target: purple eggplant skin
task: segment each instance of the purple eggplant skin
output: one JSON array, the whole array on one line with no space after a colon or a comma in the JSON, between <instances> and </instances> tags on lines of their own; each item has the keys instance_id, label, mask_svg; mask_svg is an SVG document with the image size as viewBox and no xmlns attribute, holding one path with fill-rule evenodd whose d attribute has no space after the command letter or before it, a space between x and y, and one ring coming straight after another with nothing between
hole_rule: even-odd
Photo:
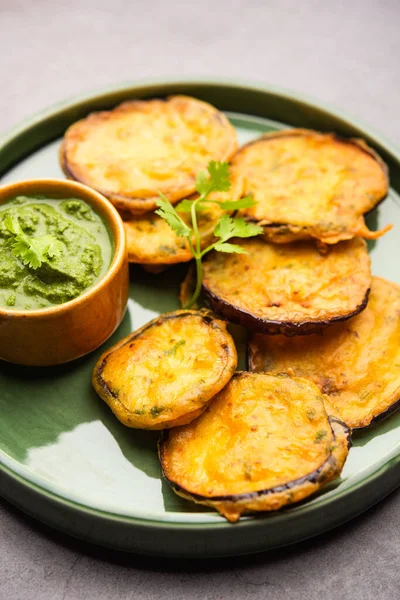
<instances>
[{"instance_id":1,"label":"purple eggplant skin","mask_svg":"<svg viewBox=\"0 0 400 600\"><path fill-rule=\"evenodd\" d=\"M180 486L175 482L169 480L163 470L163 476L174 491L194 501L203 502L211 501L216 502L246 502L266 496L292 491L296 488L305 484L310 483L323 485L325 481L330 480L329 473L336 467L336 462L335 458L331 452L327 459L314 471L306 475L282 485L249 493L219 496L205 496L189 492ZM351 445L351 430L344 422L334 417L328 417L334 436L334 441L336 438L336 428L346 436L347 448L350 449ZM161 465L163 465L163 444L168 438L169 430L164 430L161 435L158 445L158 449Z\"/></svg>"},{"instance_id":2,"label":"purple eggplant skin","mask_svg":"<svg viewBox=\"0 0 400 600\"><path fill-rule=\"evenodd\" d=\"M336 322L345 321L353 317L362 311L367 306L370 290L368 289L361 304L353 311L346 315L323 321L306 321L297 323L285 321L277 321L262 319L246 311L227 302L215 294L203 283L202 290L206 302L215 313L234 323L238 324L252 331L272 335L282 334L289 337L299 335L320 334L323 329Z\"/></svg>"}]
</instances>

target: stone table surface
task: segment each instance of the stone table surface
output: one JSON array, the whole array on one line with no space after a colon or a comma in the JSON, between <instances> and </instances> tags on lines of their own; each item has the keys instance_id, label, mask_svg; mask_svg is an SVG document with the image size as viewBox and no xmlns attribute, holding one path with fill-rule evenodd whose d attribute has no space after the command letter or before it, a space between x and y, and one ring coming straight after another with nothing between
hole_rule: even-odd
<instances>
[{"instance_id":1,"label":"stone table surface","mask_svg":"<svg viewBox=\"0 0 400 600\"><path fill-rule=\"evenodd\" d=\"M0 0L0 82L0 129L1 133L35 112L65 98L101 87L146 77L198 75L245 78L287 87L332 104L379 130L396 144L400 138L400 95L399 72L400 40L399 0L338 0L331 2L312 0L205 0L195 3L176 0L79 0L60 1L44 0ZM245 600L249 599L387 600L400 599L400 489L368 512L331 532L291 547L248 557L193 562L126 556L88 546L47 529L0 500L0 600L137 600L174 599Z\"/></svg>"}]
</instances>

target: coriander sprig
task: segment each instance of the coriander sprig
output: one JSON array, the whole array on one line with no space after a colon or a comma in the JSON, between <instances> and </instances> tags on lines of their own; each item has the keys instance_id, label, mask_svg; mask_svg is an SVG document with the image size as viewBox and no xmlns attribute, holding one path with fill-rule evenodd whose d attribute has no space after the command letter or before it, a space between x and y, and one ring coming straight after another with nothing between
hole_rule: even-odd
<instances>
[{"instance_id":1,"label":"coriander sprig","mask_svg":"<svg viewBox=\"0 0 400 600\"><path fill-rule=\"evenodd\" d=\"M240 245L228 243L228 240L234 237L244 238L258 235L263 232L261 227L247 222L243 219L232 217L226 213L221 216L213 232L217 240L202 251L197 218L197 214L206 208L205 203L214 203L219 205L222 210L229 211L250 207L256 204L252 197L248 196L236 201L232 200L222 201L209 198L211 192L224 192L229 191L231 186L229 168L229 164L225 162L210 161L207 168L208 174L204 171L199 172L196 179L196 190L199 195L195 200L183 199L175 208L162 193L156 202L158 209L155 213L165 219L178 237L186 237L191 252L195 260L196 268L196 285L194 293L190 301L186 304L185 308L191 308L200 295L202 280L202 257L212 250L229 253L246 254L245 250ZM189 212L191 216L192 227L188 226L177 212Z\"/></svg>"},{"instance_id":2,"label":"coriander sprig","mask_svg":"<svg viewBox=\"0 0 400 600\"><path fill-rule=\"evenodd\" d=\"M12 246L12 254L21 260L23 264L32 268L35 270L50 259L60 255L64 247L63 243L55 237L51 235L46 235L39 238L31 238L23 231L17 218L7 214L4 219L4 224L9 233L13 235Z\"/></svg>"}]
</instances>

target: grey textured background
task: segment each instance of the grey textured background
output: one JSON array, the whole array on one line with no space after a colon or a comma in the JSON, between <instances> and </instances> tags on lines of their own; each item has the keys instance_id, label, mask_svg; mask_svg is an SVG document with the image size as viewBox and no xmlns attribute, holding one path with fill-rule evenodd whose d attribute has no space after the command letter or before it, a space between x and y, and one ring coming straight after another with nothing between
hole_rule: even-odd
<instances>
[{"instance_id":1,"label":"grey textured background","mask_svg":"<svg viewBox=\"0 0 400 600\"><path fill-rule=\"evenodd\" d=\"M396 144L400 138L399 106L400 0L319 1L209 0L193 3L180 0L111 0L70 0L64 3L56 0L0 0L0 131L4 131L32 113L67 97L103 86L144 77L171 75L203 75L247 78L285 86L336 105L381 131ZM86 546L55 533L20 514L4 502L0 502L0 600L154 600L160 598L226 600L268 599L343 600L395 600L400 597L400 490L366 514L332 532L290 548L251 557L193 562L125 557Z\"/></svg>"}]
</instances>

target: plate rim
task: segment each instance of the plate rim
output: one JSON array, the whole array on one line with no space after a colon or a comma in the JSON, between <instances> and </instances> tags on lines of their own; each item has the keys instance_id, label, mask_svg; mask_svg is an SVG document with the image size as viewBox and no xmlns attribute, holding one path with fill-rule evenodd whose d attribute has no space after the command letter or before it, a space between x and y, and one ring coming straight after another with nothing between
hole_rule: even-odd
<instances>
[{"instance_id":1,"label":"plate rim","mask_svg":"<svg viewBox=\"0 0 400 600\"><path fill-rule=\"evenodd\" d=\"M49 119L55 119L65 111L112 95L132 91L132 93L143 87L182 86L193 84L206 87L212 86L222 89L235 88L239 90L260 92L280 97L294 103L301 103L312 110L323 112L353 129L357 129L375 145L383 149L396 164L400 172L400 152L391 142L370 126L340 110L312 97L281 87L242 79L191 77L164 77L162 78L146 78L100 88L91 92L77 95L57 103L22 121L0 137L0 152L4 152L8 145L25 134L32 128ZM95 508L76 502L45 488L14 471L3 463L2 458L4 452L0 449L0 494L14 504L21 504L15 500L12 487L16 490L27 488L38 496L44 496L60 508L65 507L78 513L83 513L104 521L165 530L208 531L212 533L222 530L232 530L232 525L224 521L206 522L181 522L173 520L159 520L151 518L121 515ZM397 454L383 463L375 470L333 496L328 495L324 498L320 498L317 505L307 503L300 506L296 515L306 519L311 514L334 504L357 496L360 488L379 480L400 466L400 447ZM400 485L400 479L387 486L386 493L369 503L364 503L364 508L358 509L347 517L338 519L341 524L366 510ZM263 523L258 518L242 520L233 527L235 531L251 530L255 527L268 526L269 518ZM295 512L286 511L279 513L279 521L291 519ZM336 524L323 527L319 532L326 531ZM46 521L45 517L32 514L38 519ZM12 165L7 165L3 171L8 172ZM20 506L24 511L30 513L29 508ZM36 148L43 146L46 142L37 144ZM10 486L11 493L7 493L7 485ZM27 155L31 154L35 149L30 149ZM49 523L59 529L63 527ZM259 551L265 549L261 544Z\"/></svg>"},{"instance_id":2,"label":"plate rim","mask_svg":"<svg viewBox=\"0 0 400 600\"><path fill-rule=\"evenodd\" d=\"M213 523L199 522L189 522L169 520L158 520L154 518L145 518L119 514L86 505L65 497L50 490L14 471L0 461L0 474L2 470L8 477L17 481L22 481L24 485L32 490L36 490L50 499L55 500L59 503L74 509L112 520L127 523L148 523L169 527L174 526L185 529L198 528L225 528L231 529L232 525L222 518ZM309 502L292 505L290 514L294 514L294 509L299 508L306 517L309 512L313 512L318 508L322 509L326 506L355 494L359 488L363 488L366 482L371 483L380 478L382 474L392 470L400 463L400 444L398 454L392 457L383 463L367 476L358 480L348 487L337 493L333 498L328 495L320 497L319 501L317 506ZM245 518L234 524L235 529L242 527L255 525L257 519L251 518ZM279 511L274 513L268 513L282 516L289 515L289 511ZM3 453L0 449L0 458ZM2 490L0 485L0 496ZM400 479L397 485L400 486Z\"/></svg>"},{"instance_id":3,"label":"plate rim","mask_svg":"<svg viewBox=\"0 0 400 600\"><path fill-rule=\"evenodd\" d=\"M175 77L177 76L153 77L145 77L132 80L127 80L105 86L96 87L78 94L72 95L65 99L55 102L23 119L11 128L0 134L0 150L8 141L44 119L55 116L63 110L113 93L117 94L121 92L145 86L177 85L194 84L224 87L231 87L268 92L296 102L301 101L315 109L322 109L352 126L356 125L361 129L367 129L369 136L376 137L378 142L383 143L400 161L400 149L374 126L335 105L311 95L293 89L267 83L263 81L243 78L192 76Z\"/></svg>"}]
</instances>

